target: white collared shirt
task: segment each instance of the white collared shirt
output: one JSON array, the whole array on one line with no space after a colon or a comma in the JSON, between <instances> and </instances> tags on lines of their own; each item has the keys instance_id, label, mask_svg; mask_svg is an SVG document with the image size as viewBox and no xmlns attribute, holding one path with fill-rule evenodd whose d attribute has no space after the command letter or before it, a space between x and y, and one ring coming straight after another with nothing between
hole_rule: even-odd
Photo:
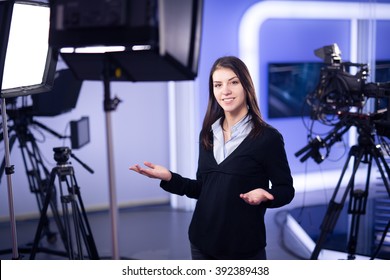
<instances>
[{"instance_id":1,"label":"white collared shirt","mask_svg":"<svg viewBox=\"0 0 390 280\"><path fill-rule=\"evenodd\" d=\"M220 124L220 118L212 125L213 137L213 151L216 162L219 164L235 150L241 143L245 139L252 129L252 122L250 121L251 117L248 113L246 116L234 125L231 129L231 137L225 144L222 128Z\"/></svg>"}]
</instances>

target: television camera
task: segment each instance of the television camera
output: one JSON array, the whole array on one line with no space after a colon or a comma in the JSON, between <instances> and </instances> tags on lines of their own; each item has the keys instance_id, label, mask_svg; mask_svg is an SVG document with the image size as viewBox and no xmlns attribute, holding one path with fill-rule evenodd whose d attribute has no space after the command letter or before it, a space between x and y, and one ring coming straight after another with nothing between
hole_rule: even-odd
<instances>
[{"instance_id":1,"label":"television camera","mask_svg":"<svg viewBox=\"0 0 390 280\"><path fill-rule=\"evenodd\" d=\"M390 138L390 109L388 97L390 96L390 82L381 83L367 82L369 66L365 64L359 64L341 61L341 53L337 45L334 44L315 50L315 54L324 60L325 64L320 73L320 80L315 90L307 96L306 102L311 108L311 120L334 127L324 139L318 136L311 139L307 145L296 153L297 157L303 155L299 161L303 162L311 157L319 164L328 156L332 145L336 142L341 140L343 135L353 126L357 128L358 135L357 144L351 147L346 161L342 169L341 174L327 209L321 225L321 231L310 259L317 259L328 234L332 232L348 197L349 197L348 214L352 214L347 247L348 259L355 259L359 229L360 217L366 213L366 209L369 190L372 164L376 164L389 198L390 198L390 185L388 179L390 175L390 170L382 150L388 146L383 139L385 137ZM355 185L355 177L361 163L367 164L367 171L364 189L357 189ZM369 98L374 98L377 106L379 101L384 99L388 107L380 110L376 108L373 113L367 113L365 106ZM375 258L378 254L390 227L390 219L382 232L382 236L376 250L371 258ZM343 182L343 179L350 164L353 163L350 176L343 192L338 194ZM357 68L356 74L351 74L352 66ZM321 149L326 149L325 155L320 153ZM381 141L380 145L376 144L377 138ZM390 156L389 149L386 150Z\"/></svg>"},{"instance_id":2,"label":"television camera","mask_svg":"<svg viewBox=\"0 0 390 280\"><path fill-rule=\"evenodd\" d=\"M382 83L366 82L369 75L369 66L365 64L346 62L342 62L341 57L341 53L336 43L319 49L315 50L315 55L323 59L325 64L320 73L320 80L316 88L307 98L307 103L311 106L312 112L312 119L326 122L326 116L331 115L338 115L341 113L348 113L352 107L355 107L360 114L368 98L374 98L378 99L388 97L390 93L390 82ZM349 73L354 69L352 68L357 68L357 72L354 74Z\"/></svg>"},{"instance_id":3,"label":"television camera","mask_svg":"<svg viewBox=\"0 0 390 280\"><path fill-rule=\"evenodd\" d=\"M360 135L366 137L383 136L390 137L390 112L388 99L390 95L390 82L379 83L371 82L367 82L369 75L369 66L365 64L346 62L342 62L340 50L337 43L314 50L315 55L324 60L324 65L321 69L319 82L314 91L306 96L306 103L311 108L310 119L325 125L334 127L327 136L323 140L320 136L311 137L309 144L300 150L294 155L298 157L305 153L299 161L303 162L311 156L315 162L320 163L329 155L330 148L335 142L340 141L343 134L348 131L350 127L356 126ZM375 108L374 112L367 113L366 105L368 100L374 98L375 102ZM384 102L387 107L382 109L379 105ZM320 149L326 149L326 154L320 153ZM354 70L356 70L355 74L350 73Z\"/></svg>"}]
</instances>

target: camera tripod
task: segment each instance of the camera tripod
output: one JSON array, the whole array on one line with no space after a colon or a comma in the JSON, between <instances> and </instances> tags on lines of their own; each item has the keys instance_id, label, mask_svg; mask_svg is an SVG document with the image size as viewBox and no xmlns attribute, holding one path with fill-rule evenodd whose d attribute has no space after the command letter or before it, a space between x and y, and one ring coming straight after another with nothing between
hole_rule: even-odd
<instances>
[{"instance_id":1,"label":"camera tripod","mask_svg":"<svg viewBox=\"0 0 390 280\"><path fill-rule=\"evenodd\" d=\"M57 191L53 184L49 184L51 176L50 172L44 164L40 149L34 136L29 127L35 125L59 138L66 138L39 122L34 120L29 107L24 107L19 109L9 111L8 113L13 123L9 128L10 136L10 151L17 141L19 145L28 182L30 191L35 195L40 213L40 238L46 237L49 244L54 244L57 240L57 234L50 229L50 224L47 215L47 208L44 212L44 206L50 207L53 217L61 236L62 241L67 236L65 232L66 228L64 224L61 220L58 208L57 195ZM35 240L34 255L37 251L66 257L69 256L69 252L65 252L53 250L39 246L39 241ZM0 167L0 179L6 169L5 157ZM91 173L94 171L83 163L71 153L72 157L76 159L79 163ZM31 253L31 246L22 247L17 250L27 253ZM1 250L0 254L8 254L10 250ZM0 141L4 140L0 134ZM50 196L46 194L50 190ZM93 257L97 256L96 251ZM49 196L51 200L46 200Z\"/></svg>"},{"instance_id":2,"label":"camera tripod","mask_svg":"<svg viewBox=\"0 0 390 280\"><path fill-rule=\"evenodd\" d=\"M348 196L349 200L348 212L351 216L351 221L347 247L348 259L352 260L356 258L356 251L359 231L360 219L366 212L366 208L369 190L371 171L373 161L375 162L389 197L390 197L390 189L388 179L390 176L390 169L383 155L381 148L375 144L371 131L360 127L358 128L359 136L357 145L351 147L348 157L343 167L342 172L331 199L328 206L327 210L321 225L321 232L311 256L311 259L317 259L328 234L332 232L336 224ZM366 180L364 189L357 189L355 186L355 177L361 163L367 164L367 169ZM353 157L353 164L352 173L345 190L341 191L340 188L347 169ZM383 237L386 236L389 224L383 233ZM336 201L339 196L339 202ZM380 244L378 250L380 249Z\"/></svg>"},{"instance_id":3,"label":"camera tripod","mask_svg":"<svg viewBox=\"0 0 390 280\"><path fill-rule=\"evenodd\" d=\"M79 187L77 183L73 168L68 161L70 155L77 160L69 148L65 147L54 148L54 158L58 164L51 171L41 215L35 236L32 250L30 255L30 259L34 259L38 248L45 222L49 205L54 201L55 179L58 178L61 205L63 213L62 220L57 223L66 252L69 259L84 259L84 251L86 251L89 259L99 259L97 250L81 196ZM76 244L72 244L75 238Z\"/></svg>"},{"instance_id":4,"label":"camera tripod","mask_svg":"<svg viewBox=\"0 0 390 280\"><path fill-rule=\"evenodd\" d=\"M50 173L44 164L37 142L33 134L29 128L32 125L36 125L48 132L60 138L65 138L37 121L34 121L32 116L30 116L28 112L23 109L9 111L9 114L14 124L9 128L10 136L10 151L18 141L27 178L30 192L34 194L36 198L39 210L42 217L42 207L46 191L46 186ZM43 216L44 220L44 231L48 242L52 244L56 242L57 238L55 233L51 231L49 221L46 216ZM59 217L56 200L51 201L51 207L54 217ZM0 167L0 180L5 170L5 158L4 158ZM26 248L21 248L22 251L30 251ZM0 141L4 140L1 134L0 136ZM52 196L55 197L55 192Z\"/></svg>"}]
</instances>

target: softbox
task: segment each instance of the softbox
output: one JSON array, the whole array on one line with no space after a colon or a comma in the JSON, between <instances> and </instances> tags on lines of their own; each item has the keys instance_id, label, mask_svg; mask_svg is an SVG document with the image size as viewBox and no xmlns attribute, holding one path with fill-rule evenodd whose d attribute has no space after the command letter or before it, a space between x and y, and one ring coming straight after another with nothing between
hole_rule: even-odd
<instances>
[{"instance_id":1,"label":"softbox","mask_svg":"<svg viewBox=\"0 0 390 280\"><path fill-rule=\"evenodd\" d=\"M101 80L103 71L111 70L111 80L142 81L168 81L193 80L197 75L202 22L203 0L118 0L114 1L94 0L56 0L51 2L51 24L49 40L50 45L61 50L62 57L78 78L89 80ZM89 51L82 47L117 46L121 47L121 51Z\"/></svg>"},{"instance_id":2,"label":"softbox","mask_svg":"<svg viewBox=\"0 0 390 280\"><path fill-rule=\"evenodd\" d=\"M3 73L3 78L1 88L1 97L5 98L29 95L49 91L53 84L57 61L57 53L49 46L48 39L49 35L50 15L49 5L40 1L18 0L8 2L13 4L10 9L11 13L11 22L4 22L7 18L1 19L1 24L5 26L9 26L9 29L2 30L7 37L2 48L6 47L5 59Z\"/></svg>"}]
</instances>

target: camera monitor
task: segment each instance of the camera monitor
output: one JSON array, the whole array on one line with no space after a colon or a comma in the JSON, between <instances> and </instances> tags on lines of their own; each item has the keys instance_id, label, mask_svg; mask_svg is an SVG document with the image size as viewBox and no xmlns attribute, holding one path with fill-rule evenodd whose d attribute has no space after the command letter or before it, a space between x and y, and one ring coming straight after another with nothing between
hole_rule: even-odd
<instances>
[{"instance_id":1,"label":"camera monitor","mask_svg":"<svg viewBox=\"0 0 390 280\"><path fill-rule=\"evenodd\" d=\"M111 80L146 81L193 80L197 76L202 19L203 0L119 0L115 1L93 0L57 0L52 2L52 21L49 39L50 45L61 50L61 56L78 78L88 80L101 80L103 72L107 70L120 69L121 75L114 71ZM115 51L107 51L108 47L115 47Z\"/></svg>"},{"instance_id":2,"label":"camera monitor","mask_svg":"<svg viewBox=\"0 0 390 280\"><path fill-rule=\"evenodd\" d=\"M90 142L90 134L89 121L89 117L85 116L83 116L78 120L72 121L70 122L71 134L71 141L72 149L79 149L84 146Z\"/></svg>"},{"instance_id":3,"label":"camera monitor","mask_svg":"<svg viewBox=\"0 0 390 280\"><path fill-rule=\"evenodd\" d=\"M13 3L12 14L5 57L1 90L1 96L5 98L27 95L43 92L50 90L53 82L57 61L57 57L53 51L48 42L50 23L50 9L47 3L36 1L17 1L9 1Z\"/></svg>"}]
</instances>

